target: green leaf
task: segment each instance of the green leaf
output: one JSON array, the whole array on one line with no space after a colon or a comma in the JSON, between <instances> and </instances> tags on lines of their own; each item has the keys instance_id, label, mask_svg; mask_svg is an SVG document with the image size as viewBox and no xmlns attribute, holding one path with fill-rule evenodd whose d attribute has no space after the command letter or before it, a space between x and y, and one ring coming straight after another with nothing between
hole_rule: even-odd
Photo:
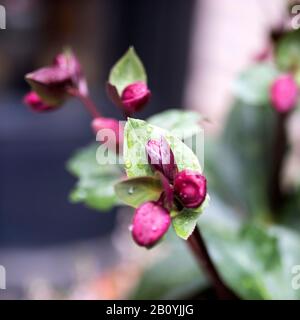
<instances>
[{"instance_id":1,"label":"green leaf","mask_svg":"<svg viewBox=\"0 0 300 320\"><path fill-rule=\"evenodd\" d=\"M296 70L300 68L300 30L295 30L288 32L283 36L279 40L275 48L275 58L277 63L281 69L288 71Z\"/></svg>"},{"instance_id":2,"label":"green leaf","mask_svg":"<svg viewBox=\"0 0 300 320\"><path fill-rule=\"evenodd\" d=\"M177 109L169 109L171 110L164 111L148 118L147 121L148 123L167 130L172 134L180 138L187 138L200 133L202 130L200 124L202 117L199 112L181 110Z\"/></svg>"},{"instance_id":3,"label":"green leaf","mask_svg":"<svg viewBox=\"0 0 300 320\"><path fill-rule=\"evenodd\" d=\"M203 213L204 209L208 206L210 199L209 195L207 195L205 200L203 204L198 208L194 209L189 209L185 208L179 212L175 210L171 212L171 216L173 217L172 222L173 227L177 235L181 238L185 240L187 240L194 230L197 224L198 219L201 214Z\"/></svg>"},{"instance_id":4,"label":"green leaf","mask_svg":"<svg viewBox=\"0 0 300 320\"><path fill-rule=\"evenodd\" d=\"M142 81L147 82L147 78L145 70L143 65L140 59L136 53L133 47L130 47L126 53L118 60L111 70L109 77L109 82L117 88L119 95L121 95L125 87L130 84L137 81Z\"/></svg>"},{"instance_id":5,"label":"green leaf","mask_svg":"<svg viewBox=\"0 0 300 320\"><path fill-rule=\"evenodd\" d=\"M275 78L277 76L278 72L273 65L264 63L263 65L262 63L250 67L249 69L241 73L234 85L233 89L234 89L235 96L245 103L250 105L261 106L267 104L269 101L269 88L272 82Z\"/></svg>"},{"instance_id":6,"label":"green leaf","mask_svg":"<svg viewBox=\"0 0 300 320\"><path fill-rule=\"evenodd\" d=\"M147 201L153 201L158 199L162 191L162 188L160 180L153 177L137 177L135 178L128 179L120 182L115 185L115 190L116 194L119 198L122 201L126 204L135 208L136 208L143 203Z\"/></svg>"},{"instance_id":7,"label":"green leaf","mask_svg":"<svg viewBox=\"0 0 300 320\"><path fill-rule=\"evenodd\" d=\"M145 146L150 139L158 139L162 136L164 136L168 142L174 154L175 160L180 171L187 168L201 172L202 172L198 159L191 149L175 136L171 134L167 131L156 126L148 124L146 121L130 118L129 117L124 130L124 155L125 167L128 177L147 176L153 176L154 174L149 166L145 150Z\"/></svg>"},{"instance_id":8,"label":"green leaf","mask_svg":"<svg viewBox=\"0 0 300 320\"><path fill-rule=\"evenodd\" d=\"M234 105L228 119L222 138L218 141L209 141L206 138L205 153L205 157L206 173L210 188L214 190L220 197L231 205L238 208L244 212L257 216L269 215L269 205L267 193L269 180L270 166L272 154L274 130L275 130L275 114L270 106L266 106L261 108L255 108L240 101Z\"/></svg>"},{"instance_id":9,"label":"green leaf","mask_svg":"<svg viewBox=\"0 0 300 320\"><path fill-rule=\"evenodd\" d=\"M300 256L299 245L300 247L300 237L290 230L275 226L270 226L262 224L257 224L253 222L244 224L239 213L225 206L214 197L214 201L209 211L199 221L199 225L207 244L212 258L225 282L243 299L300 299L300 291L293 290L291 283L293 276L291 272L293 266L299 264Z\"/></svg>"},{"instance_id":10,"label":"green leaf","mask_svg":"<svg viewBox=\"0 0 300 320\"><path fill-rule=\"evenodd\" d=\"M182 239L187 240L194 230L201 212L202 211L194 211L190 209L183 209L182 211L175 216L172 220L172 224L177 235L182 238Z\"/></svg>"},{"instance_id":11,"label":"green leaf","mask_svg":"<svg viewBox=\"0 0 300 320\"><path fill-rule=\"evenodd\" d=\"M99 164L96 160L96 153L99 146L98 144L92 144L87 147L83 148L75 153L73 157L67 162L67 167L70 172L78 178L76 185L70 195L70 201L74 203L82 202L89 207L103 211L111 209L114 205L118 204L118 201L114 191L114 185L122 177L122 168L116 164ZM108 157L117 157L112 152Z\"/></svg>"}]
</instances>

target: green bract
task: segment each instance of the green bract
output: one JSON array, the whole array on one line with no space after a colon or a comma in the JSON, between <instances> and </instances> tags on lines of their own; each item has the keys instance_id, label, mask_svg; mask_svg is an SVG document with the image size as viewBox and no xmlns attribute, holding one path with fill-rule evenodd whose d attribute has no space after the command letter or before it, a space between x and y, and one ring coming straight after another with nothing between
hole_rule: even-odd
<instances>
[{"instance_id":1,"label":"green bract","mask_svg":"<svg viewBox=\"0 0 300 320\"><path fill-rule=\"evenodd\" d=\"M143 65L140 59L136 53L133 47L130 47L126 53L118 60L111 70L109 77L109 83L116 87L120 97L125 87L134 82L138 81L142 81L147 83L147 78L145 70Z\"/></svg>"}]
</instances>

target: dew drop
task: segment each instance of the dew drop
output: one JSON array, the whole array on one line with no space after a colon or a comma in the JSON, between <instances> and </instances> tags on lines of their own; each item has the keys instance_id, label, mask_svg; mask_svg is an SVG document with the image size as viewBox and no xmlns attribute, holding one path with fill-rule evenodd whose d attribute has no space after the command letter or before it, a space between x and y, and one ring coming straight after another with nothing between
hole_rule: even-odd
<instances>
[{"instance_id":1,"label":"dew drop","mask_svg":"<svg viewBox=\"0 0 300 320\"><path fill-rule=\"evenodd\" d=\"M151 133L153 129L151 126L147 126L147 130L146 128L147 133Z\"/></svg>"},{"instance_id":2,"label":"dew drop","mask_svg":"<svg viewBox=\"0 0 300 320\"><path fill-rule=\"evenodd\" d=\"M131 195L134 193L134 188L132 185L128 190L128 194Z\"/></svg>"}]
</instances>

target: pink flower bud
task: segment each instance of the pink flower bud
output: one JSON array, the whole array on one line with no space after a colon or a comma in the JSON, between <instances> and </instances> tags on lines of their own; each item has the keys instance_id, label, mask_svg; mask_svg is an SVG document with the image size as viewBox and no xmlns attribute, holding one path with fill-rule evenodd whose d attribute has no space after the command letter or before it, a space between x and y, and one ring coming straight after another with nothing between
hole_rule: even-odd
<instances>
[{"instance_id":1,"label":"pink flower bud","mask_svg":"<svg viewBox=\"0 0 300 320\"><path fill-rule=\"evenodd\" d=\"M45 104L35 92L31 91L24 96L23 101L32 111L39 112L54 110L58 107L54 106L52 106Z\"/></svg>"},{"instance_id":2,"label":"pink flower bud","mask_svg":"<svg viewBox=\"0 0 300 320\"><path fill-rule=\"evenodd\" d=\"M148 162L154 171L159 171L168 179L170 183L172 183L176 174L178 170L175 161L174 155L168 143L164 137L161 137L160 140L149 140L146 146L146 151L148 159Z\"/></svg>"},{"instance_id":3,"label":"pink flower bud","mask_svg":"<svg viewBox=\"0 0 300 320\"><path fill-rule=\"evenodd\" d=\"M278 77L273 83L270 90L270 96L272 104L275 110L281 113L286 112L294 108L297 103L298 93L298 88L293 76L289 74L285 74Z\"/></svg>"},{"instance_id":4,"label":"pink flower bud","mask_svg":"<svg viewBox=\"0 0 300 320\"><path fill-rule=\"evenodd\" d=\"M205 177L199 173L191 170L185 169L177 174L174 181L174 191L176 196L183 206L187 208L198 208L202 204L206 197L207 191L207 182Z\"/></svg>"},{"instance_id":5,"label":"pink flower bud","mask_svg":"<svg viewBox=\"0 0 300 320\"><path fill-rule=\"evenodd\" d=\"M150 98L151 94L151 93L146 84L142 81L137 81L127 86L123 91L121 96L121 100L124 107L127 113L131 114L142 109L143 106L147 104Z\"/></svg>"},{"instance_id":6,"label":"pink flower bud","mask_svg":"<svg viewBox=\"0 0 300 320\"><path fill-rule=\"evenodd\" d=\"M167 231L171 223L171 218L169 212L162 206L155 202L151 201L152 202L146 202L136 209L133 219L132 228L132 234L133 238L138 245L147 247L151 247L160 240Z\"/></svg>"},{"instance_id":7,"label":"pink flower bud","mask_svg":"<svg viewBox=\"0 0 300 320\"><path fill-rule=\"evenodd\" d=\"M73 53L69 52L65 52L56 56L52 65L42 68L27 74L25 78L33 89L41 98L46 103L52 105L61 105L69 96L68 89L76 89L83 95L87 95L87 88L86 81L81 70L81 67L77 59Z\"/></svg>"},{"instance_id":8,"label":"pink flower bud","mask_svg":"<svg viewBox=\"0 0 300 320\"><path fill-rule=\"evenodd\" d=\"M87 83L85 78L80 64L76 56L75 56L73 52L69 51L66 52L62 53L61 53L56 56L53 63L57 66L63 70L66 70L69 74L72 80L72 83L75 88L77 88L82 95L87 96L88 94L88 90Z\"/></svg>"},{"instance_id":9,"label":"pink flower bud","mask_svg":"<svg viewBox=\"0 0 300 320\"><path fill-rule=\"evenodd\" d=\"M118 121L114 119L110 118L98 117L93 120L91 124L93 131L97 136L98 132L104 129L106 130L103 135L107 140L109 146L115 148L117 145L116 151L118 151L119 147L123 145L123 128L122 124Z\"/></svg>"}]
</instances>

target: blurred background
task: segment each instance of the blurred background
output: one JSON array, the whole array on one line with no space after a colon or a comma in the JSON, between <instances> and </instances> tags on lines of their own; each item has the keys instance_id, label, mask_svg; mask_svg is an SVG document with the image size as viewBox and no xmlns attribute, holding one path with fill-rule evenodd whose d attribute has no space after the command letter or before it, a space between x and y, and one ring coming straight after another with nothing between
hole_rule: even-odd
<instances>
[{"instance_id":1,"label":"blurred background","mask_svg":"<svg viewBox=\"0 0 300 320\"><path fill-rule=\"evenodd\" d=\"M149 254L134 246L127 232L127 221L120 212L100 213L68 202L68 194L76 180L65 170L65 163L74 150L92 141L94 137L90 129L90 118L76 101L71 101L63 108L47 115L31 113L22 103L22 98L29 88L24 79L24 74L49 63L55 54L65 46L71 46L81 61L94 99L102 108L104 115L121 117L117 108L112 105L105 94L104 85L111 67L130 45L134 46L145 65L153 97L150 104L138 115L142 118L171 107L188 108L200 111L213 121L206 127L207 134L218 134L226 117L231 101L231 83L235 76L264 48L271 28L276 27L284 14L285 0L222 0L174 0L170 1L136 0L92 0L88 1L9 0L0 2L6 9L6 30L0 30L0 173L0 263L7 269L7 290L0 290L0 299L15 298L123 298L139 275L143 266L135 262L143 260L143 265L160 255L162 249L154 250ZM128 259L124 262L124 251ZM121 277L125 272L129 277Z\"/></svg>"}]
</instances>

